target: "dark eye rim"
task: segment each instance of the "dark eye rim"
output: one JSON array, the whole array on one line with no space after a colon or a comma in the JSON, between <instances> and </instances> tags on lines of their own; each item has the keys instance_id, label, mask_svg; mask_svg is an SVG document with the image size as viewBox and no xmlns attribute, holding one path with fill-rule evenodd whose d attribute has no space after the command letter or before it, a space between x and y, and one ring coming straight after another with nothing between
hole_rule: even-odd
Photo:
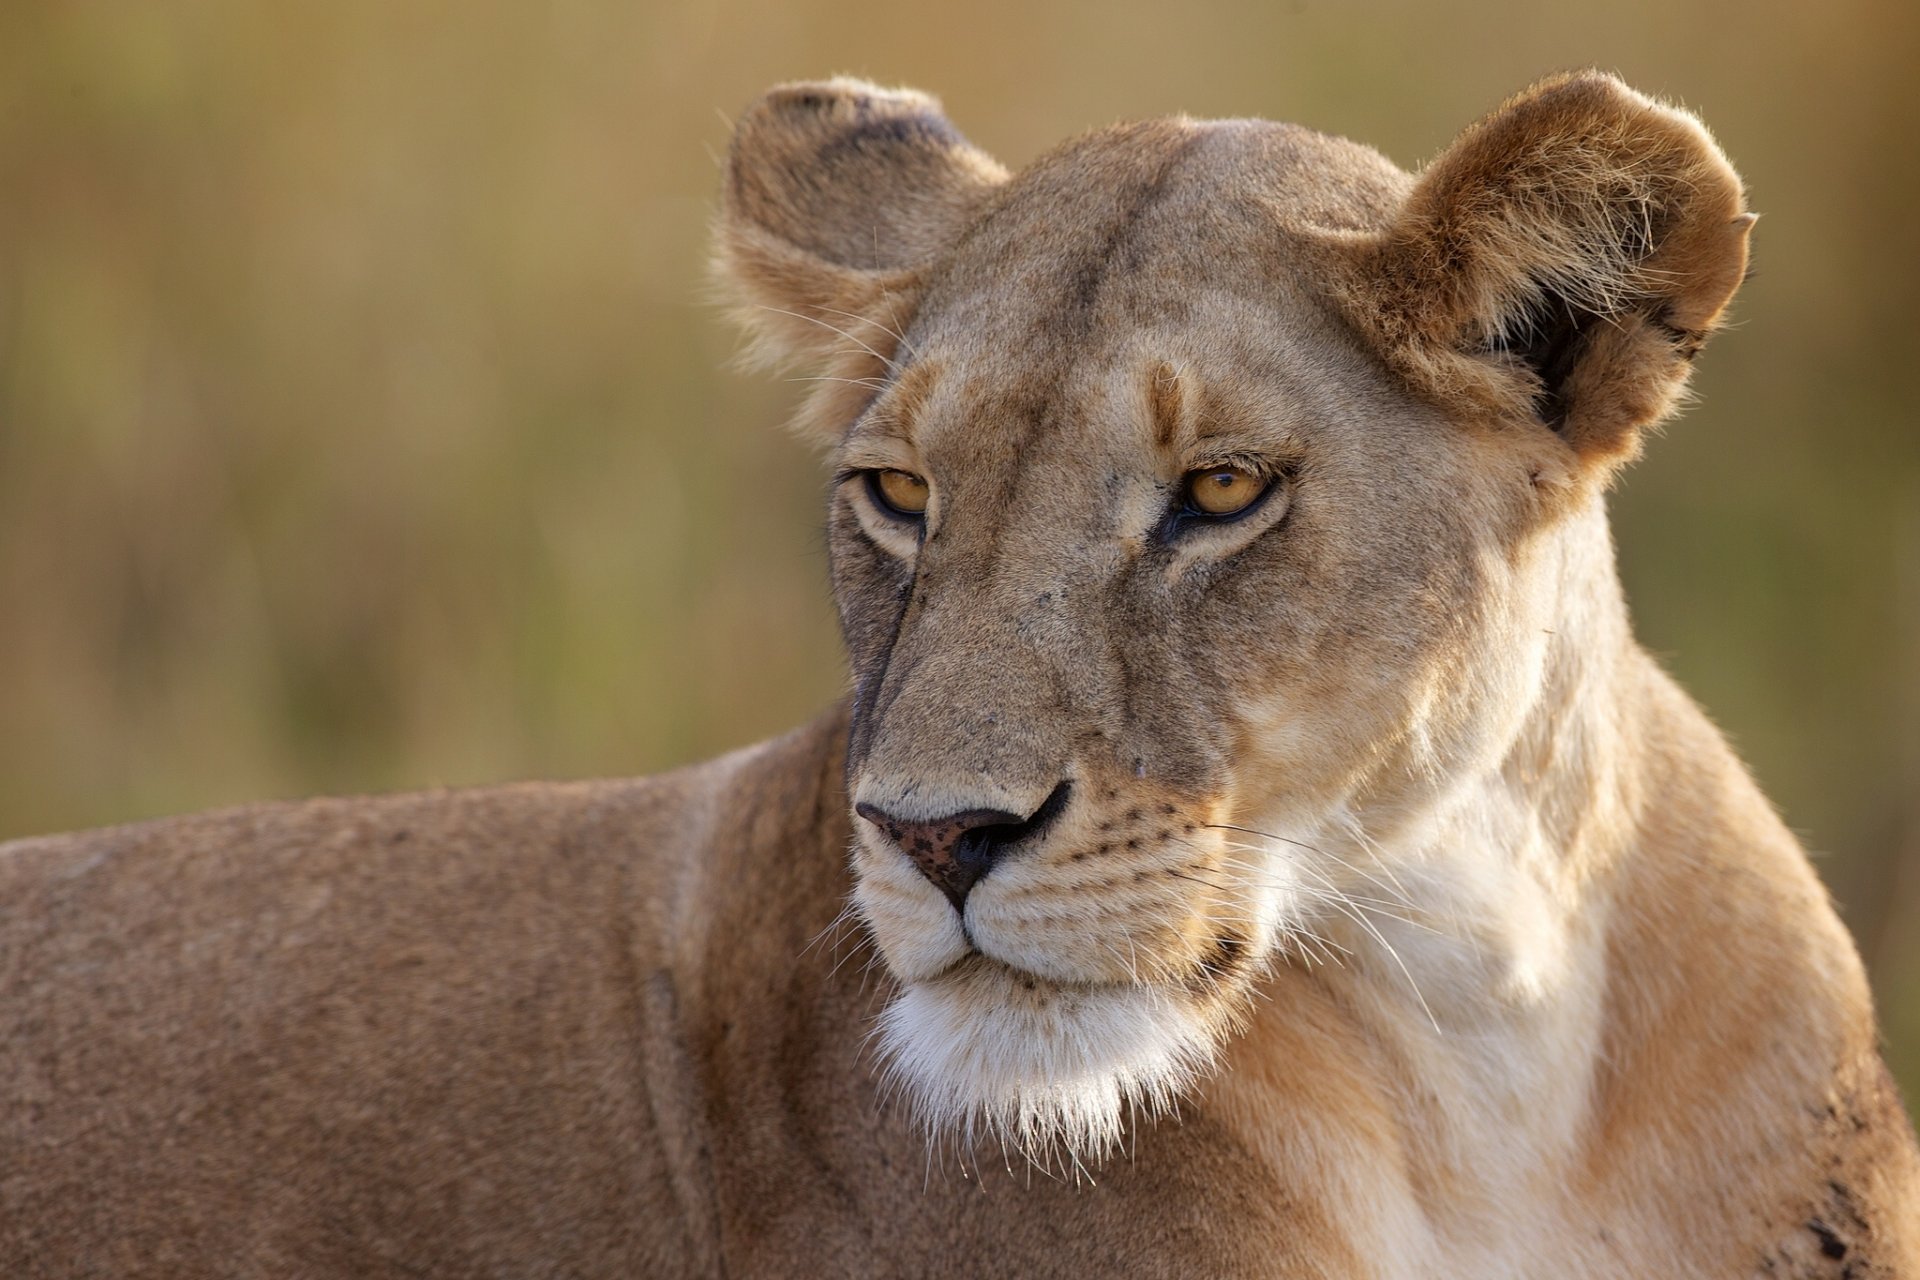
<instances>
[{"instance_id":1,"label":"dark eye rim","mask_svg":"<svg viewBox=\"0 0 1920 1280\"><path fill-rule=\"evenodd\" d=\"M1195 469L1183 474L1174 505L1162 524L1162 537L1170 539L1176 537L1185 529L1198 526L1227 526L1250 519L1264 509L1277 493L1289 487L1290 471L1248 471L1264 481L1263 488L1247 505L1236 511L1225 513L1210 513L1194 505L1188 497L1188 484L1193 476L1224 469L1249 470L1245 468L1222 465Z\"/></svg>"},{"instance_id":2,"label":"dark eye rim","mask_svg":"<svg viewBox=\"0 0 1920 1280\"><path fill-rule=\"evenodd\" d=\"M914 525L924 525L926 512L914 512L901 509L888 500L880 484L880 477L887 472L898 472L905 475L914 475L901 468L864 468L857 473L864 484L867 495L872 503L882 514L903 524Z\"/></svg>"}]
</instances>

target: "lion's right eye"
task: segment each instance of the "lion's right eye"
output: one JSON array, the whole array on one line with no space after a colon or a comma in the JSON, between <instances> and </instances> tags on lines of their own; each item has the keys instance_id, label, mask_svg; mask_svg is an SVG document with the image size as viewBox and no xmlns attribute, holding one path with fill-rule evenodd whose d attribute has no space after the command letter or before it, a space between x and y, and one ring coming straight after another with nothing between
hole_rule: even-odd
<instances>
[{"instance_id":1,"label":"lion's right eye","mask_svg":"<svg viewBox=\"0 0 1920 1280\"><path fill-rule=\"evenodd\" d=\"M888 513L904 520L919 520L926 511L929 499L929 486L924 478L909 472L893 469L880 469L867 472L868 490L876 505Z\"/></svg>"}]
</instances>

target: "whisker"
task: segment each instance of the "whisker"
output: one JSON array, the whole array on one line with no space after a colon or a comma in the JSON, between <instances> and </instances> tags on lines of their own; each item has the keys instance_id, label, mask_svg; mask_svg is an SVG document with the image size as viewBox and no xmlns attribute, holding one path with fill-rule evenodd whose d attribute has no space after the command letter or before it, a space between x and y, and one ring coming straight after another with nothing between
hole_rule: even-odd
<instances>
[{"instance_id":1,"label":"whisker","mask_svg":"<svg viewBox=\"0 0 1920 1280\"><path fill-rule=\"evenodd\" d=\"M818 326L847 339L887 367L890 373L898 374L900 368L894 361L883 355L855 335L825 320L798 312L761 304L760 309L798 319Z\"/></svg>"},{"instance_id":2,"label":"whisker","mask_svg":"<svg viewBox=\"0 0 1920 1280\"><path fill-rule=\"evenodd\" d=\"M849 921L854 911L853 902L847 901L827 925L809 941L796 958L803 958L818 946L829 935Z\"/></svg>"},{"instance_id":3,"label":"whisker","mask_svg":"<svg viewBox=\"0 0 1920 1280\"><path fill-rule=\"evenodd\" d=\"M886 381L876 378L850 378L832 375L810 375L789 377L783 380L790 382L810 382L831 381L857 386L870 391L878 391L884 389Z\"/></svg>"},{"instance_id":4,"label":"whisker","mask_svg":"<svg viewBox=\"0 0 1920 1280\"><path fill-rule=\"evenodd\" d=\"M894 300L889 298L889 314L896 324L888 326L871 317L847 312L834 308L815 305L817 310L844 317L857 322L872 324L904 347L910 358L917 358L919 353L899 330L897 312L893 310Z\"/></svg>"},{"instance_id":5,"label":"whisker","mask_svg":"<svg viewBox=\"0 0 1920 1280\"><path fill-rule=\"evenodd\" d=\"M1392 959L1407 981L1417 1001L1436 1033L1444 1033L1407 965L1376 925L1359 912L1334 900L1331 905L1345 914L1373 937Z\"/></svg>"},{"instance_id":6,"label":"whisker","mask_svg":"<svg viewBox=\"0 0 1920 1280\"><path fill-rule=\"evenodd\" d=\"M1372 850L1383 874L1388 878L1384 881L1329 851L1296 839L1231 824L1206 824L1209 828L1234 831L1295 846L1330 859L1368 880L1384 891L1397 893L1408 906L1412 905L1407 891L1378 856L1377 847Z\"/></svg>"},{"instance_id":7,"label":"whisker","mask_svg":"<svg viewBox=\"0 0 1920 1280\"><path fill-rule=\"evenodd\" d=\"M1357 817L1350 812L1343 815L1342 825L1374 860L1383 874L1391 880L1395 889L1404 896L1408 896L1407 891L1394 875L1389 862L1384 856L1379 844L1368 834ZM1361 875L1366 873L1358 868L1351 868ZM1343 861L1335 855L1327 853L1337 861Z\"/></svg>"}]
</instances>

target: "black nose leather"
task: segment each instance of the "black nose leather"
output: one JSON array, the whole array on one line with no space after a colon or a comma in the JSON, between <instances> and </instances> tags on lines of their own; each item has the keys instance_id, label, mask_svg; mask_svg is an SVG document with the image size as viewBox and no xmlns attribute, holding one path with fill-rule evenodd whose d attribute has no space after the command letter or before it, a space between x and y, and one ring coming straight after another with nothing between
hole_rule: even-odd
<instances>
[{"instance_id":1,"label":"black nose leather","mask_svg":"<svg viewBox=\"0 0 1920 1280\"><path fill-rule=\"evenodd\" d=\"M856 812L885 833L927 879L944 892L957 910L962 909L967 894L1011 845L1036 833L1064 807L1069 787L1062 782L1039 808L1026 817L1000 809L969 809L931 820L903 819L865 801L856 805Z\"/></svg>"}]
</instances>

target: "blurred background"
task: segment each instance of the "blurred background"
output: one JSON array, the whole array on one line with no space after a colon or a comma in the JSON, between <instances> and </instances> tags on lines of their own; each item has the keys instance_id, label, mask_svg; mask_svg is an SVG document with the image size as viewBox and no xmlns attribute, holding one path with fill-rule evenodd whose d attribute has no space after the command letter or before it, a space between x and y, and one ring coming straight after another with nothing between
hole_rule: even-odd
<instances>
[{"instance_id":1,"label":"blurred background","mask_svg":"<svg viewBox=\"0 0 1920 1280\"><path fill-rule=\"evenodd\" d=\"M802 387L729 370L736 339L702 298L705 230L729 117L770 82L842 71L934 90L974 141L1016 166L1070 133L1119 118L1173 112L1281 117L1361 139L1413 167L1507 93L1550 69L1594 63L1702 112L1751 185L1759 269L1694 382L1700 397L1615 494L1623 568L1642 637L1717 717L1816 856L1875 973L1897 1074L1920 1097L1920 437L1908 406L1920 336L1918 6L1899 2L1523 5L1215 0L986 0L951 8L781 0L326 0L17 0L0 7L0 838L274 796L658 770L783 730L836 696L844 678L826 592L818 466L778 425Z\"/></svg>"}]
</instances>

